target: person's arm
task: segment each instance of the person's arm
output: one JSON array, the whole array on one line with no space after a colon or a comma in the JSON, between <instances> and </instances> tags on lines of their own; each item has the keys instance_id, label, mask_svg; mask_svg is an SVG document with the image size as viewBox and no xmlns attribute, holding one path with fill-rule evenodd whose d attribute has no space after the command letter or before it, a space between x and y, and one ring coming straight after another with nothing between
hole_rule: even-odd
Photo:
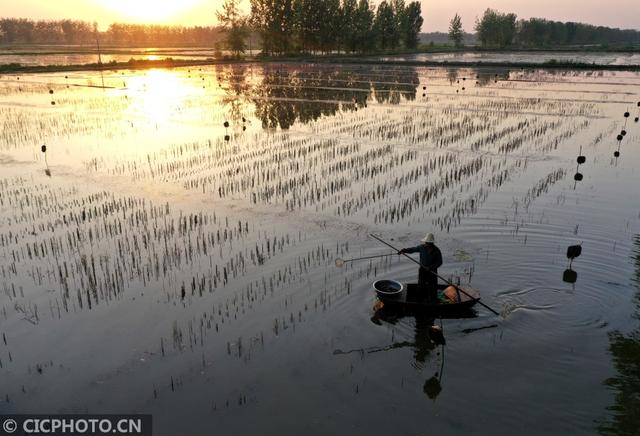
<instances>
[{"instance_id":1,"label":"person's arm","mask_svg":"<svg viewBox=\"0 0 640 436\"><path fill-rule=\"evenodd\" d=\"M417 247L406 248L399 251L399 254L409 254L416 253L420 251L420 246L415 246Z\"/></svg>"}]
</instances>

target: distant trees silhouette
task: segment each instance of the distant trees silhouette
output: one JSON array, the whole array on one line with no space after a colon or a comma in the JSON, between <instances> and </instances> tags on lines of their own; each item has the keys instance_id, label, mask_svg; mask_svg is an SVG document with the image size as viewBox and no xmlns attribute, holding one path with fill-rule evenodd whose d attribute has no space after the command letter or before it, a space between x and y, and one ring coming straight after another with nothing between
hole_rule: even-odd
<instances>
[{"instance_id":1,"label":"distant trees silhouette","mask_svg":"<svg viewBox=\"0 0 640 436\"><path fill-rule=\"evenodd\" d=\"M0 18L0 44L95 44L96 36L93 23L75 20L40 20L36 21L28 19ZM201 45L206 42L212 44L221 39L221 29L214 27L206 27L198 26L192 27L112 23L105 32L99 32L100 42L105 44L146 46L153 45Z\"/></svg>"},{"instance_id":2,"label":"distant trees silhouette","mask_svg":"<svg viewBox=\"0 0 640 436\"><path fill-rule=\"evenodd\" d=\"M420 31L423 23L419 1L383 0L375 8L369 0L250 0L250 15L246 16L240 14L237 0L226 0L218 14L221 27L149 25L118 23L111 24L106 31L97 32L101 44L128 46L213 46L225 37L227 48L239 54L244 50L245 41L251 31L260 34L264 54L352 52L362 53L380 50L412 49L418 47ZM487 9L475 25L478 40L483 47L505 48L512 46L537 48L565 46L596 46L640 44L640 31L619 29L572 22L560 22L537 18L517 20L516 14ZM95 23L76 20L35 20L20 18L0 18L0 44L96 44ZM451 23L456 42L462 31L461 20L454 19ZM465 35L468 41L473 35Z\"/></svg>"},{"instance_id":3,"label":"distant trees silhouette","mask_svg":"<svg viewBox=\"0 0 640 436\"><path fill-rule=\"evenodd\" d=\"M570 45L640 44L640 32L635 30L625 30L572 22L560 22L537 18L532 18L528 20L519 20L517 24L517 33L514 41L521 46L543 47L547 46Z\"/></svg>"},{"instance_id":4,"label":"distant trees silhouette","mask_svg":"<svg viewBox=\"0 0 640 436\"><path fill-rule=\"evenodd\" d=\"M492 9L487 9L481 19L477 20L475 28L478 39L483 46L503 48L515 45L522 47L550 47L576 45L607 45L640 44L640 32L635 30L624 30L573 22L560 22L537 18L533 18L526 20L517 20L516 14L499 12Z\"/></svg>"},{"instance_id":5,"label":"distant trees silhouette","mask_svg":"<svg viewBox=\"0 0 640 436\"><path fill-rule=\"evenodd\" d=\"M417 0L406 5L404 0L383 0L375 10L368 0L250 0L251 10L251 22L254 28L261 36L263 53L271 55L275 55L296 52L308 53L353 52L364 52L380 49L416 48L418 44L418 36L423 23L420 4Z\"/></svg>"}]
</instances>

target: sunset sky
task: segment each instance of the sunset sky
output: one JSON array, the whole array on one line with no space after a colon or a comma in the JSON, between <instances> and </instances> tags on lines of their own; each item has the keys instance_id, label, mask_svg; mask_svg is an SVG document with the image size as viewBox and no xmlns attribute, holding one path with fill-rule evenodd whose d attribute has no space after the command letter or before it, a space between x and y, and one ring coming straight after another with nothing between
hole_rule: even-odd
<instances>
[{"instance_id":1,"label":"sunset sky","mask_svg":"<svg viewBox=\"0 0 640 436\"><path fill-rule=\"evenodd\" d=\"M36 19L51 18L49 19L68 18L97 21L103 29L110 23L117 21L191 25L210 25L215 23L214 12L223 0L28 0L1 0L0 15L6 17L24 17ZM462 17L465 30L471 31L475 20L488 6L506 12L515 12L520 18L541 17L564 21L575 21L615 27L640 29L640 2L636 0L536 0L463 0L446 2L431 0L423 0L422 4L424 21L423 31L445 31L452 16L458 11ZM248 8L249 0L242 0L243 5Z\"/></svg>"}]
</instances>

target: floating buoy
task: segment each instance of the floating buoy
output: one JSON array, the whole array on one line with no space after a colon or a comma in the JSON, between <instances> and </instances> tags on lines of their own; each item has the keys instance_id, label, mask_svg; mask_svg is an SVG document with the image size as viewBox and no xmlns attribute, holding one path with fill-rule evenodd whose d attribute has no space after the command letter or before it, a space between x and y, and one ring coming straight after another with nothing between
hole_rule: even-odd
<instances>
[{"instance_id":1,"label":"floating buoy","mask_svg":"<svg viewBox=\"0 0 640 436\"><path fill-rule=\"evenodd\" d=\"M619 156L620 158L620 153L619 151L615 151L614 153L614 157L618 158Z\"/></svg>"},{"instance_id":2,"label":"floating buoy","mask_svg":"<svg viewBox=\"0 0 640 436\"><path fill-rule=\"evenodd\" d=\"M49 91L49 94L53 94L54 92L51 88Z\"/></svg>"},{"instance_id":3,"label":"floating buoy","mask_svg":"<svg viewBox=\"0 0 640 436\"><path fill-rule=\"evenodd\" d=\"M577 181L582 181L583 179L583 174L579 173L576 173L574 177L574 180Z\"/></svg>"},{"instance_id":4,"label":"floating buoy","mask_svg":"<svg viewBox=\"0 0 640 436\"><path fill-rule=\"evenodd\" d=\"M563 276L563 281L571 284L576 283L577 279L577 272L574 271L570 269L568 269L564 271Z\"/></svg>"},{"instance_id":5,"label":"floating buoy","mask_svg":"<svg viewBox=\"0 0 640 436\"><path fill-rule=\"evenodd\" d=\"M624 115L625 118L627 118L631 115L630 114L629 112L625 112Z\"/></svg>"},{"instance_id":6,"label":"floating buoy","mask_svg":"<svg viewBox=\"0 0 640 436\"><path fill-rule=\"evenodd\" d=\"M224 127L227 128L229 127L229 122L227 121L224 122Z\"/></svg>"},{"instance_id":7,"label":"floating buoy","mask_svg":"<svg viewBox=\"0 0 640 436\"><path fill-rule=\"evenodd\" d=\"M586 161L586 157L584 156L578 156L577 161L578 165L579 163L580 165L585 163Z\"/></svg>"},{"instance_id":8,"label":"floating buoy","mask_svg":"<svg viewBox=\"0 0 640 436\"><path fill-rule=\"evenodd\" d=\"M442 390L441 384L437 376L433 376L425 382L423 387L423 391L429 399L434 400L436 399Z\"/></svg>"},{"instance_id":9,"label":"floating buoy","mask_svg":"<svg viewBox=\"0 0 640 436\"><path fill-rule=\"evenodd\" d=\"M47 148L46 145L42 145L41 148L42 153L46 153Z\"/></svg>"},{"instance_id":10,"label":"floating buoy","mask_svg":"<svg viewBox=\"0 0 640 436\"><path fill-rule=\"evenodd\" d=\"M627 133L626 130L622 130L621 133L622 136L626 136Z\"/></svg>"},{"instance_id":11,"label":"floating buoy","mask_svg":"<svg viewBox=\"0 0 640 436\"><path fill-rule=\"evenodd\" d=\"M567 258L572 260L579 257L582 253L582 245L572 245L574 246L569 246L567 250Z\"/></svg>"},{"instance_id":12,"label":"floating buoy","mask_svg":"<svg viewBox=\"0 0 640 436\"><path fill-rule=\"evenodd\" d=\"M55 101L51 101L51 105L55 105L56 104Z\"/></svg>"},{"instance_id":13,"label":"floating buoy","mask_svg":"<svg viewBox=\"0 0 640 436\"><path fill-rule=\"evenodd\" d=\"M624 138L623 137L620 133L617 137L617 140L620 141Z\"/></svg>"},{"instance_id":14,"label":"floating buoy","mask_svg":"<svg viewBox=\"0 0 640 436\"><path fill-rule=\"evenodd\" d=\"M224 140L228 142L230 140L230 136L229 135L225 135Z\"/></svg>"}]
</instances>

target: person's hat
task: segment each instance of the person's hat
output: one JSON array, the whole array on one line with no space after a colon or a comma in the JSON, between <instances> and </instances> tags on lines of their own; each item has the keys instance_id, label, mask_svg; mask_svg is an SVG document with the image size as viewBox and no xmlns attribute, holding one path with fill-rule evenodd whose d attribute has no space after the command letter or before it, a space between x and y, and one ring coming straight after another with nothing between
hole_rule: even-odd
<instances>
[{"instance_id":1,"label":"person's hat","mask_svg":"<svg viewBox=\"0 0 640 436\"><path fill-rule=\"evenodd\" d=\"M422 240L423 243L433 243L435 242L435 238L433 234L431 233L427 234Z\"/></svg>"}]
</instances>

